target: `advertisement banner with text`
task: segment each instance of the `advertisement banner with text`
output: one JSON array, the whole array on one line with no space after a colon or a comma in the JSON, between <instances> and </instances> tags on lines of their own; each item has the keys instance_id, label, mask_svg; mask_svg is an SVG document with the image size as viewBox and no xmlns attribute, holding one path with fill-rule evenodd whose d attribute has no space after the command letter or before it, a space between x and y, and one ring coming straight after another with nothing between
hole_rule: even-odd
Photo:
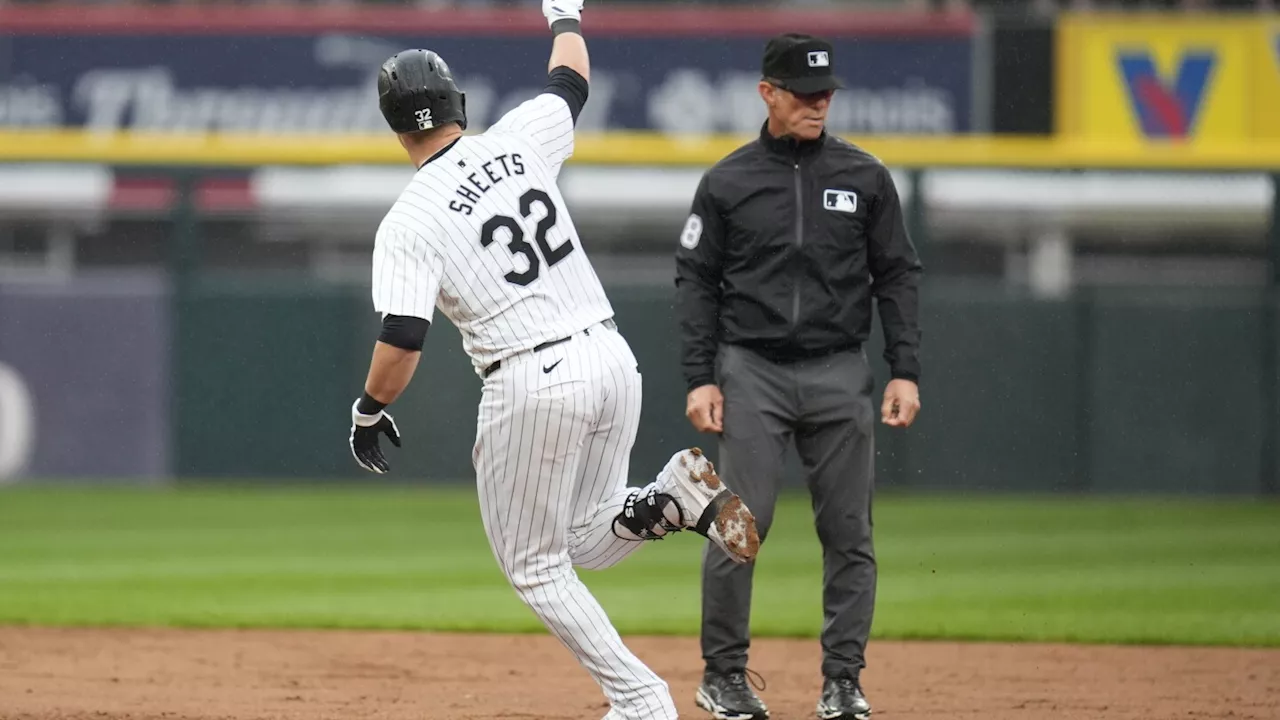
<instances>
[{"instance_id":1,"label":"advertisement banner with text","mask_svg":"<svg viewBox=\"0 0 1280 720\"><path fill-rule=\"evenodd\" d=\"M121 22L104 31L40 26L37 30L8 27L0 31L0 128L81 128L86 130L205 131L244 133L378 133L387 130L377 108L375 73L385 58L405 48L428 47L445 57L464 91L472 129L482 129L543 86L551 38L540 18L520 31L433 27L423 19L375 31L320 26L300 30L254 25L247 7L243 28L227 22L217 28L150 25L140 32ZM631 130L683 133L756 132L763 118L763 104L756 91L764 41L781 29L768 22L744 22L739 14L723 33L637 31L618 21L587 33L592 66L590 96L579 126L586 131ZM848 87L834 98L829 123L836 132L866 134L945 134L971 131L973 107L973 33L959 24L933 28L927 15L919 21L899 21L867 30L832 31L836 68Z\"/></svg>"}]
</instances>

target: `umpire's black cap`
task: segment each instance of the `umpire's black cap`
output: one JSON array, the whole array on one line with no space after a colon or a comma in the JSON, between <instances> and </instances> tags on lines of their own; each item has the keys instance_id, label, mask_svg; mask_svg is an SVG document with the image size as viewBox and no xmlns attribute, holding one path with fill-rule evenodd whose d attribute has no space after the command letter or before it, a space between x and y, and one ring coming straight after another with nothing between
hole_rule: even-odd
<instances>
[{"instance_id":1,"label":"umpire's black cap","mask_svg":"<svg viewBox=\"0 0 1280 720\"><path fill-rule=\"evenodd\" d=\"M762 74L765 81L794 93L808 94L844 88L843 83L833 74L834 52L830 42L811 35L796 33L786 33L771 38L766 45L762 62Z\"/></svg>"}]
</instances>

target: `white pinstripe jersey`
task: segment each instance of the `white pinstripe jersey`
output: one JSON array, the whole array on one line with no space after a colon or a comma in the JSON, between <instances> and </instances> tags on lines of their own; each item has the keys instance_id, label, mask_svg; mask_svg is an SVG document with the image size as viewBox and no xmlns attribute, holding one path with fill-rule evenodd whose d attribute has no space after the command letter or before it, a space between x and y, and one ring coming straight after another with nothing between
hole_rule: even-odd
<instances>
[{"instance_id":1,"label":"white pinstripe jersey","mask_svg":"<svg viewBox=\"0 0 1280 720\"><path fill-rule=\"evenodd\" d=\"M436 308L460 330L464 348L478 373L493 362L546 341L562 338L613 316L613 310L580 241L556 183L561 166L573 152L574 124L567 102L555 94L543 93L508 112L483 134L463 136L420 168L378 227L373 255L372 292L374 306L378 313L419 317L431 321Z\"/></svg>"}]
</instances>

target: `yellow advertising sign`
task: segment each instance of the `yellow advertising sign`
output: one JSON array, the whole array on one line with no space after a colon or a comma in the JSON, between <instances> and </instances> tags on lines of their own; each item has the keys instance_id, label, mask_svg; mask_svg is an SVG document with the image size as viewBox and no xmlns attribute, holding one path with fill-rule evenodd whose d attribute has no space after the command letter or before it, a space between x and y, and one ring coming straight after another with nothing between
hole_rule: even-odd
<instances>
[{"instance_id":1,"label":"yellow advertising sign","mask_svg":"<svg viewBox=\"0 0 1280 720\"><path fill-rule=\"evenodd\" d=\"M1142 144L1204 144L1238 143L1253 138L1280 138L1280 22L1238 16L1066 15L1059 21L1057 45L1057 131L1071 137Z\"/></svg>"},{"instance_id":2,"label":"yellow advertising sign","mask_svg":"<svg viewBox=\"0 0 1280 720\"><path fill-rule=\"evenodd\" d=\"M1257 94L1254 100L1255 108L1254 136L1271 139L1280 139L1280 20L1273 20L1269 22L1261 23L1260 31L1264 36L1265 51L1259 53L1260 57L1256 63L1254 70L1257 86Z\"/></svg>"}]
</instances>

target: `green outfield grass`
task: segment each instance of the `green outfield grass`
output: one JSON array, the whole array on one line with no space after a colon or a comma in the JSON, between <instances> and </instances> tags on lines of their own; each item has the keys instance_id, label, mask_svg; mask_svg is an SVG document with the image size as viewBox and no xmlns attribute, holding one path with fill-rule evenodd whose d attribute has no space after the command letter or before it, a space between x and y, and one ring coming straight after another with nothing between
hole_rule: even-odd
<instances>
[{"instance_id":1,"label":"green outfield grass","mask_svg":"<svg viewBox=\"0 0 1280 720\"><path fill-rule=\"evenodd\" d=\"M541 626L505 583L491 558L472 489L313 488L191 490L32 488L0 490L0 623L89 625L296 626L541 631ZM1280 504L1216 500L991 499L881 496L875 508L881 574L874 634L877 638L932 638L1219 644L1280 646ZM694 634L699 620L698 567L703 538L687 532L647 547L614 569L582 574L623 633ZM757 562L752 634L815 636L821 625L821 559L806 496L789 496L780 502L774 529Z\"/></svg>"}]
</instances>

